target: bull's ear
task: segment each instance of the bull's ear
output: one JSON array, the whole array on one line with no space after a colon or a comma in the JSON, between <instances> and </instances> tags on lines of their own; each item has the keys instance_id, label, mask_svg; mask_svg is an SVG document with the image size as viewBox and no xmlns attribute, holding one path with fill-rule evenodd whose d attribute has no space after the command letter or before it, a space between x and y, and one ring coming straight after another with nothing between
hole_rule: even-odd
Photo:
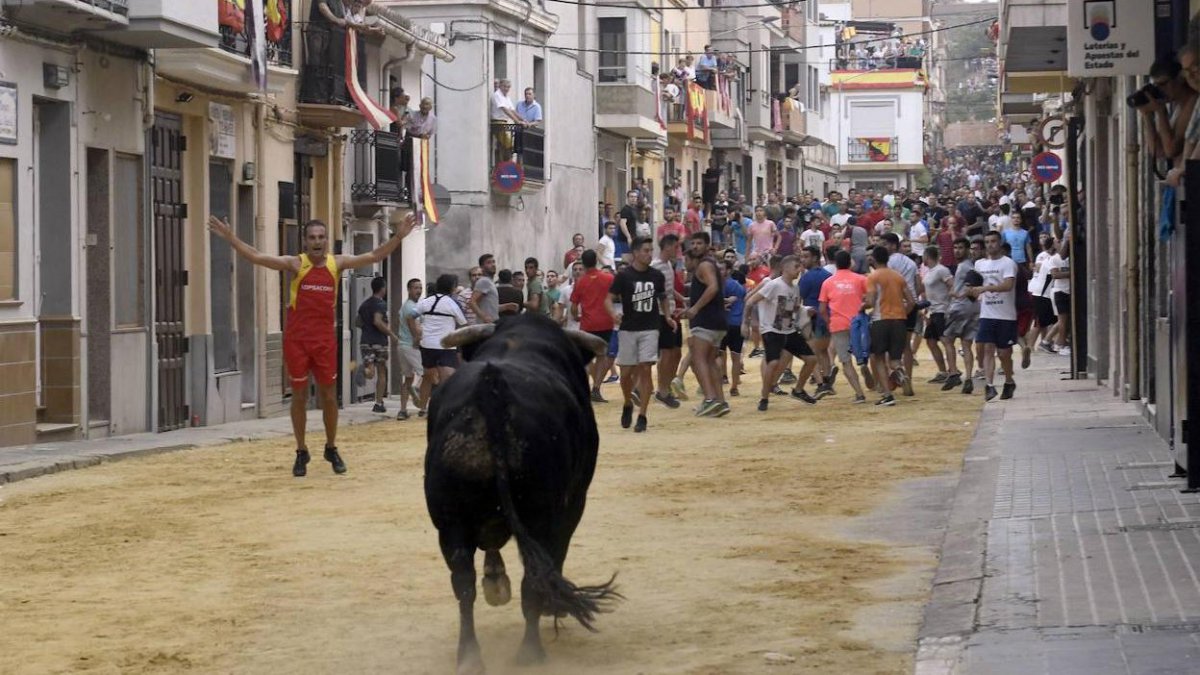
<instances>
[{"instance_id":1,"label":"bull's ear","mask_svg":"<svg viewBox=\"0 0 1200 675\"><path fill-rule=\"evenodd\" d=\"M569 329L565 329L564 333L573 343L579 349L585 363L590 363L593 358L598 358L607 354L608 350L608 343L596 336L579 330Z\"/></svg>"},{"instance_id":2,"label":"bull's ear","mask_svg":"<svg viewBox=\"0 0 1200 675\"><path fill-rule=\"evenodd\" d=\"M464 347L486 339L494 333L495 329L495 324L488 323L464 327L456 330L446 335L441 342L444 349L452 349Z\"/></svg>"}]
</instances>

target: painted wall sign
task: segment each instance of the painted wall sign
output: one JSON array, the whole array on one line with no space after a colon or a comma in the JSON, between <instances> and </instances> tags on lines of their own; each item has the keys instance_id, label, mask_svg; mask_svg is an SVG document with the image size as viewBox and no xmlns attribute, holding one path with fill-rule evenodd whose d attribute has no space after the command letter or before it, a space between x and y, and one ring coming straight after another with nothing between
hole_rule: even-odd
<instances>
[{"instance_id":1,"label":"painted wall sign","mask_svg":"<svg viewBox=\"0 0 1200 675\"><path fill-rule=\"evenodd\" d=\"M1075 77L1100 77L1134 75L1146 75L1154 59L1154 13L1148 10L1146 0L1068 0L1067 40L1068 46L1068 75Z\"/></svg>"}]
</instances>

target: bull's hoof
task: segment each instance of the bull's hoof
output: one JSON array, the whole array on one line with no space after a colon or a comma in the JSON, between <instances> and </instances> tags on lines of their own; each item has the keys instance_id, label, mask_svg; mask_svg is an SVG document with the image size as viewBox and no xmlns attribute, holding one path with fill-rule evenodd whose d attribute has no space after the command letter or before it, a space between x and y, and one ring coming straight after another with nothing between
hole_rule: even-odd
<instances>
[{"instance_id":1,"label":"bull's hoof","mask_svg":"<svg viewBox=\"0 0 1200 675\"><path fill-rule=\"evenodd\" d=\"M456 675L485 675L486 671L480 654L476 651L460 658L457 666Z\"/></svg>"},{"instance_id":2,"label":"bull's hoof","mask_svg":"<svg viewBox=\"0 0 1200 675\"><path fill-rule=\"evenodd\" d=\"M512 596L510 580L506 574L501 574L494 576L485 576L482 582L482 585L486 602L492 606L501 606L510 602Z\"/></svg>"},{"instance_id":3,"label":"bull's hoof","mask_svg":"<svg viewBox=\"0 0 1200 675\"><path fill-rule=\"evenodd\" d=\"M545 651L541 644L537 643L523 642L516 656L516 664L522 666L526 666L539 664L545 661L546 655Z\"/></svg>"}]
</instances>

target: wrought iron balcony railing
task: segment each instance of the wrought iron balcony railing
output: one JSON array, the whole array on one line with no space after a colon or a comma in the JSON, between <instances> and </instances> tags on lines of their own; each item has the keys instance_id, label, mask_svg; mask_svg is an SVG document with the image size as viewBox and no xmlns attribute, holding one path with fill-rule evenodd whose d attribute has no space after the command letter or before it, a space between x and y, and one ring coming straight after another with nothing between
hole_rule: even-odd
<instances>
[{"instance_id":1,"label":"wrought iron balcony railing","mask_svg":"<svg viewBox=\"0 0 1200 675\"><path fill-rule=\"evenodd\" d=\"M873 137L871 138L851 138L848 145L847 158L849 162L858 163L881 162L896 162L898 155L898 139L894 137Z\"/></svg>"},{"instance_id":2,"label":"wrought iron balcony railing","mask_svg":"<svg viewBox=\"0 0 1200 675\"><path fill-rule=\"evenodd\" d=\"M291 67L293 58L292 41L292 31L290 21L284 28L282 35L278 41L266 40L266 56L269 64L287 67ZM250 46L249 37L245 29L237 33L229 26L219 25L220 41L219 45L224 50L240 56L250 57Z\"/></svg>"},{"instance_id":3,"label":"wrought iron balcony railing","mask_svg":"<svg viewBox=\"0 0 1200 675\"><path fill-rule=\"evenodd\" d=\"M500 161L514 161L521 165L526 180L545 181L545 131L539 127L527 127L516 124L492 123L492 147L493 166Z\"/></svg>"},{"instance_id":4,"label":"wrought iron balcony railing","mask_svg":"<svg viewBox=\"0 0 1200 675\"><path fill-rule=\"evenodd\" d=\"M383 205L390 204L406 204L411 202L412 188L411 184L412 168L411 137L400 138L399 134L388 131L368 130L353 130L349 136L352 149L353 180L351 184L351 198L354 203Z\"/></svg>"}]
</instances>

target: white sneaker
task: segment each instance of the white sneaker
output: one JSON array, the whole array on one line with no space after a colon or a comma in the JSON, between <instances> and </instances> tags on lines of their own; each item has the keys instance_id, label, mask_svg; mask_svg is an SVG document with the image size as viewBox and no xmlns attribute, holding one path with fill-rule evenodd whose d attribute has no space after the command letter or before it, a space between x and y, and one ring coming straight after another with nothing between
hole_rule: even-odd
<instances>
[{"instance_id":1,"label":"white sneaker","mask_svg":"<svg viewBox=\"0 0 1200 675\"><path fill-rule=\"evenodd\" d=\"M1064 346L1058 350L1058 355L1062 356L1071 357L1072 352L1069 346Z\"/></svg>"}]
</instances>

